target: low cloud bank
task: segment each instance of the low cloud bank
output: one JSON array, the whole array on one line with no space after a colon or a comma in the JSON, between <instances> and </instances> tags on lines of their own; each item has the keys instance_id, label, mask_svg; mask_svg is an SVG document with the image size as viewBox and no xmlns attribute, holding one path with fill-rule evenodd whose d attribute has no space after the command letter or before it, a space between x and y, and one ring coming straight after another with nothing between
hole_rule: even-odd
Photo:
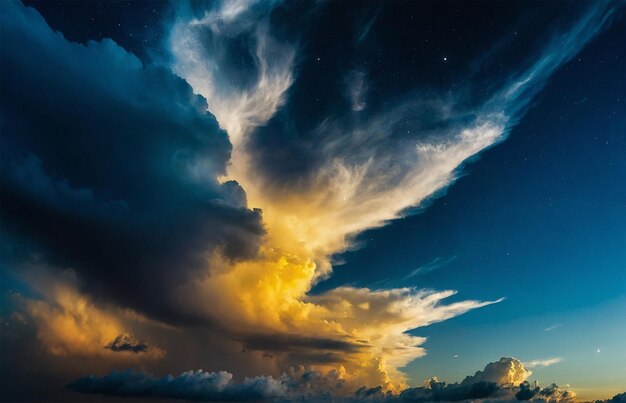
<instances>
[{"instance_id":1,"label":"low cloud bank","mask_svg":"<svg viewBox=\"0 0 626 403\"><path fill-rule=\"evenodd\" d=\"M233 375L225 371L215 372L206 372L199 370L185 372L175 377L170 375L159 378L144 373L131 371L121 372L114 372L103 377L88 376L68 385L69 388L79 392L121 396L145 396L216 401L257 401L269 398L283 396L286 391L282 383L270 377L263 377L247 378L241 383L232 382Z\"/></svg>"},{"instance_id":2,"label":"low cloud bank","mask_svg":"<svg viewBox=\"0 0 626 403\"><path fill-rule=\"evenodd\" d=\"M314 401L329 400L347 402L363 401L376 402L411 402L456 401L483 399L490 401L535 401L552 402L573 401L576 396L574 392L564 389L554 384L541 388L537 382L531 384L526 380L532 373L516 358L504 357L497 361L487 364L485 368L467 377L460 383L447 383L432 377L423 387L407 388L398 393L386 392L382 386L371 388L362 387L353 392L348 385L341 370L331 370L325 373L314 369L293 369L279 377L265 376L246 378L240 382L234 380L234 376L228 372L187 371L177 376L168 375L160 378L152 375L134 371L116 372L100 377L91 375L70 383L67 387L77 392L121 396L138 396L213 401L282 401L307 400ZM607 402L626 402L626 392L616 396Z\"/></svg>"}]
</instances>

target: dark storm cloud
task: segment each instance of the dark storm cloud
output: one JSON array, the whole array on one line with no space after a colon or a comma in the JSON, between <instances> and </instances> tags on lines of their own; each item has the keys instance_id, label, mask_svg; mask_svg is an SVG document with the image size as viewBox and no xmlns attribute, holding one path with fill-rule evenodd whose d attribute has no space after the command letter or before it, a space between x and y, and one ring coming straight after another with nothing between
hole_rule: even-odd
<instances>
[{"instance_id":1,"label":"dark storm cloud","mask_svg":"<svg viewBox=\"0 0 626 403\"><path fill-rule=\"evenodd\" d=\"M270 377L247 378L243 383L232 382L232 375L226 372L210 373L199 370L186 372L174 377L170 375L160 378L138 372L129 371L125 372L115 372L103 377L89 376L78 380L68 385L69 388L78 392L122 396L143 396L211 401L258 401L284 394L284 385Z\"/></svg>"},{"instance_id":2,"label":"dark storm cloud","mask_svg":"<svg viewBox=\"0 0 626 403\"><path fill-rule=\"evenodd\" d=\"M515 397L519 400L530 400L531 398L535 396L536 392L536 388L532 389L531 388L530 384L526 381L521 384L520 385L520 389L515 395Z\"/></svg>"},{"instance_id":3,"label":"dark storm cloud","mask_svg":"<svg viewBox=\"0 0 626 403\"><path fill-rule=\"evenodd\" d=\"M135 340L128 335L119 335L105 348L107 348L115 352L120 352L127 351L135 353L140 353L145 352L149 349L149 345L141 341Z\"/></svg>"},{"instance_id":4,"label":"dark storm cloud","mask_svg":"<svg viewBox=\"0 0 626 403\"><path fill-rule=\"evenodd\" d=\"M291 351L303 349L306 350L325 350L343 352L356 352L366 347L367 344L348 339L342 339L324 338L295 335L276 334L274 335L256 335L246 336L243 341L246 348L258 350L273 351Z\"/></svg>"},{"instance_id":5,"label":"dark storm cloud","mask_svg":"<svg viewBox=\"0 0 626 403\"><path fill-rule=\"evenodd\" d=\"M531 386L529 382L525 381L519 385L519 390L515 395L516 398L521 401L530 400L534 398L542 400L553 401L564 401L573 400L575 396L572 392L562 389L558 385L553 383L545 388L542 388L537 385Z\"/></svg>"},{"instance_id":6,"label":"dark storm cloud","mask_svg":"<svg viewBox=\"0 0 626 403\"><path fill-rule=\"evenodd\" d=\"M355 400L393 401L400 402L421 402L444 401L459 401L473 399L481 399L485 398L496 397L501 390L500 386L492 382L479 382L471 384L448 384L431 380L428 387L407 388L397 396L384 393L380 387L370 389L362 388L357 391L355 395Z\"/></svg>"},{"instance_id":7,"label":"dark storm cloud","mask_svg":"<svg viewBox=\"0 0 626 403\"><path fill-rule=\"evenodd\" d=\"M620 393L612 397L613 398L608 401L610 402L616 402L614 403L621 402L626 402L626 392L622 393Z\"/></svg>"},{"instance_id":8,"label":"dark storm cloud","mask_svg":"<svg viewBox=\"0 0 626 403\"><path fill-rule=\"evenodd\" d=\"M136 57L109 40L82 45L67 42L60 33L54 33L36 11L13 2L1 2L0 33L3 39L1 84L3 95L1 114L2 135L1 192L3 232L10 235L14 244L45 252L46 259L53 265L73 268L89 292L165 320L176 321L190 320L171 303L172 284L179 284L206 266L207 255L218 249L230 260L254 256L264 233L259 210L247 210L244 191L236 182L218 183L216 177L223 174L232 149L226 134L220 129L214 117L206 111L206 100L193 94L190 86L165 68L143 65Z\"/></svg>"},{"instance_id":9,"label":"dark storm cloud","mask_svg":"<svg viewBox=\"0 0 626 403\"><path fill-rule=\"evenodd\" d=\"M283 334L263 335L250 335L241 339L245 350L255 350L280 354L284 354L288 362L294 365L298 365L302 363L315 364L322 364L343 363L352 354L366 351L369 346L366 342L347 338L338 339L330 338L313 337L298 335L287 335Z\"/></svg>"}]
</instances>

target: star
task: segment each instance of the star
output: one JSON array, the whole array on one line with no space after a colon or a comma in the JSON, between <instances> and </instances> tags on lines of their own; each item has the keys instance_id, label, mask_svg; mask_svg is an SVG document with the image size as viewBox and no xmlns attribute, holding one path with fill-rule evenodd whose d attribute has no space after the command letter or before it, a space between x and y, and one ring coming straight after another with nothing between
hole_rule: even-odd
<instances>
[{"instance_id":1,"label":"star","mask_svg":"<svg viewBox=\"0 0 626 403\"><path fill-rule=\"evenodd\" d=\"M443 61L447 61L447 57L443 57Z\"/></svg>"}]
</instances>

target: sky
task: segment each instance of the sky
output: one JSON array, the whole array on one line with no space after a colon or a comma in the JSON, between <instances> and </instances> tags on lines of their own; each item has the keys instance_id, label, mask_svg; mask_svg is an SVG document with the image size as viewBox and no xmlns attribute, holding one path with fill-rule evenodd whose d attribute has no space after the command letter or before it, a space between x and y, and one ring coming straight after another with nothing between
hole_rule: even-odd
<instances>
[{"instance_id":1,"label":"sky","mask_svg":"<svg viewBox=\"0 0 626 403\"><path fill-rule=\"evenodd\" d=\"M387 401L626 401L626 109L626 23L624 2L297 2L236 0L209 2L0 2L0 252L1 330L0 397L2 401Z\"/></svg>"}]
</instances>

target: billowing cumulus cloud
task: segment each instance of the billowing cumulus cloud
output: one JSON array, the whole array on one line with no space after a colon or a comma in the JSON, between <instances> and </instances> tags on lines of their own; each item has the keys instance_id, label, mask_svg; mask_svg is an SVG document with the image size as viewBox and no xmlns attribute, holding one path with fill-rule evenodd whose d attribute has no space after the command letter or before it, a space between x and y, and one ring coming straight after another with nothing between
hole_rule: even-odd
<instances>
[{"instance_id":1,"label":"billowing cumulus cloud","mask_svg":"<svg viewBox=\"0 0 626 403\"><path fill-rule=\"evenodd\" d=\"M516 359L512 359L507 357L503 357L498 361L490 363L481 371L477 371L474 376L469 376L462 382L466 383L487 382L508 385L516 385L526 380L532 373L532 372L526 369L523 363Z\"/></svg>"},{"instance_id":2,"label":"billowing cumulus cloud","mask_svg":"<svg viewBox=\"0 0 626 403\"><path fill-rule=\"evenodd\" d=\"M532 387L526 379L532 375L517 358L503 357L500 360L487 364L485 368L467 377L461 383L450 383L442 382L435 378L428 380L423 387L407 388L396 395L383 392L380 388L360 389L355 395L356 400L372 401L415 402L483 400L488 401L510 401L527 400L549 402L573 401L576 394L555 384L541 388L536 380Z\"/></svg>"}]
</instances>

